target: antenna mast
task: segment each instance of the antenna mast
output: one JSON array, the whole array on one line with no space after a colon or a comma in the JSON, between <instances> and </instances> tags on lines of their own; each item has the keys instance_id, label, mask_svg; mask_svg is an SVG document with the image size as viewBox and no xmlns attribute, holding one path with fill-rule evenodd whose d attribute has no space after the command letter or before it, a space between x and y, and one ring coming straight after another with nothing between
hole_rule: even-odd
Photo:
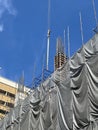
<instances>
[{"instance_id":1,"label":"antenna mast","mask_svg":"<svg viewBox=\"0 0 98 130\"><path fill-rule=\"evenodd\" d=\"M48 5L48 26L47 39L47 59L46 63L47 61L46 66L47 71L49 68L49 55L50 43L50 32L51 34L50 27L50 0L49 0Z\"/></svg>"},{"instance_id":2,"label":"antenna mast","mask_svg":"<svg viewBox=\"0 0 98 130\"><path fill-rule=\"evenodd\" d=\"M95 4L94 0L92 0L94 13L96 23L96 27L93 31L96 33L98 33L98 22L97 15L96 11Z\"/></svg>"},{"instance_id":3,"label":"antenna mast","mask_svg":"<svg viewBox=\"0 0 98 130\"><path fill-rule=\"evenodd\" d=\"M80 23L81 35L82 40L82 44L83 46L84 42L83 30L82 17L81 12L79 13L80 19Z\"/></svg>"},{"instance_id":4,"label":"antenna mast","mask_svg":"<svg viewBox=\"0 0 98 130\"><path fill-rule=\"evenodd\" d=\"M93 5L94 13L96 24L97 26L98 24L98 23L96 11L95 4L94 0L92 0Z\"/></svg>"},{"instance_id":5,"label":"antenna mast","mask_svg":"<svg viewBox=\"0 0 98 130\"><path fill-rule=\"evenodd\" d=\"M34 82L35 78L36 66L36 61L34 64L33 76L32 81L32 86L34 89L35 85Z\"/></svg>"},{"instance_id":6,"label":"antenna mast","mask_svg":"<svg viewBox=\"0 0 98 130\"><path fill-rule=\"evenodd\" d=\"M67 31L68 35L67 33L68 39L68 54L70 60L70 36L69 27L68 25Z\"/></svg>"},{"instance_id":7,"label":"antenna mast","mask_svg":"<svg viewBox=\"0 0 98 130\"><path fill-rule=\"evenodd\" d=\"M66 44L65 33L65 29L64 32L64 51L66 55Z\"/></svg>"}]
</instances>

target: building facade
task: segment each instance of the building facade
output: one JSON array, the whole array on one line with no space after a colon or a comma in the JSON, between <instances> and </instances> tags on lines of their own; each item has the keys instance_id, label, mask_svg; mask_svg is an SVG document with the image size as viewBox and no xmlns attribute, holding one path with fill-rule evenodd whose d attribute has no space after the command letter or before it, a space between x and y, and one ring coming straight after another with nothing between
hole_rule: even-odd
<instances>
[{"instance_id":1,"label":"building facade","mask_svg":"<svg viewBox=\"0 0 98 130\"><path fill-rule=\"evenodd\" d=\"M24 92L19 92L18 89L18 85L19 87L18 83L12 81L2 77L0 77L0 119L4 117L10 110L12 108L18 104L18 100L23 100L27 95L30 90L29 88L25 87L24 88Z\"/></svg>"}]
</instances>

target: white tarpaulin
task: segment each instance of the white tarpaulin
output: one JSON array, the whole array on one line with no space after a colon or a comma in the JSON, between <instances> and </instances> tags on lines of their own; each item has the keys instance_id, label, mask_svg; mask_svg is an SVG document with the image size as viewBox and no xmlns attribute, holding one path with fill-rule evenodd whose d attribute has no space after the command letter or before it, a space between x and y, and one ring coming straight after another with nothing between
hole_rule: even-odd
<instances>
[{"instance_id":1,"label":"white tarpaulin","mask_svg":"<svg viewBox=\"0 0 98 130\"><path fill-rule=\"evenodd\" d=\"M84 45L81 49L77 51L75 55L64 64L64 66L53 73L49 79L48 79L37 88L19 105L13 109L11 111L4 119L0 121L0 130L98 130L98 34L96 34L93 38Z\"/></svg>"}]
</instances>

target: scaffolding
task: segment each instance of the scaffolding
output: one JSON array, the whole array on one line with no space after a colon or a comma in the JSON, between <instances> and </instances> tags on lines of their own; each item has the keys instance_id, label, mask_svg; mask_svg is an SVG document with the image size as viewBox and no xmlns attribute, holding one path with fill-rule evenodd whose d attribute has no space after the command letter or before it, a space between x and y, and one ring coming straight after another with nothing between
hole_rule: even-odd
<instances>
[{"instance_id":1,"label":"scaffolding","mask_svg":"<svg viewBox=\"0 0 98 130\"><path fill-rule=\"evenodd\" d=\"M34 78L32 84L29 86L32 86L33 90L34 89L37 87L48 78L52 76L51 75L53 72L49 70L45 69L43 69L43 71L41 75L37 77Z\"/></svg>"}]
</instances>

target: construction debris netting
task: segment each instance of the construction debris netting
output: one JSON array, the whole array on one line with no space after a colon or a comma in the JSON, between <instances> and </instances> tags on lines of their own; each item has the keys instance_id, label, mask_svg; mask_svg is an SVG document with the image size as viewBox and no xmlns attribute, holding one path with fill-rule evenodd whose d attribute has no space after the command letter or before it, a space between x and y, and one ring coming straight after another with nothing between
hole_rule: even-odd
<instances>
[{"instance_id":1,"label":"construction debris netting","mask_svg":"<svg viewBox=\"0 0 98 130\"><path fill-rule=\"evenodd\" d=\"M80 50L78 50L76 54L64 64L64 66L53 73L51 77L49 78L36 89L19 105L13 109L11 111L4 119L0 121L0 130L98 130L98 34L96 34L93 38L84 45L83 46Z\"/></svg>"}]
</instances>

